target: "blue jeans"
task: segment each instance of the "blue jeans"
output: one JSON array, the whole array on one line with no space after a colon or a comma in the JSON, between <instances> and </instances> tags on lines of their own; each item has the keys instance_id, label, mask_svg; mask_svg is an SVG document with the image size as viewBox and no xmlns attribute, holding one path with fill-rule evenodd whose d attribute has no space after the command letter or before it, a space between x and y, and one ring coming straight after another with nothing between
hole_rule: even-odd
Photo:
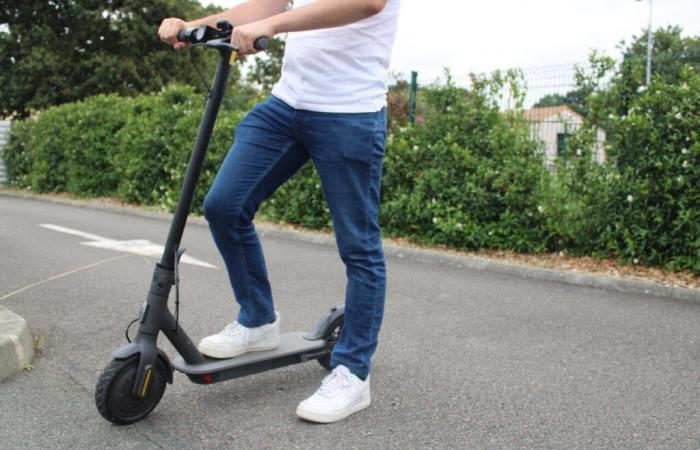
<instances>
[{"instance_id":1,"label":"blue jeans","mask_svg":"<svg viewBox=\"0 0 700 450\"><path fill-rule=\"evenodd\" d=\"M383 318L386 282L386 273L378 220L380 196L380 184L386 134L386 115L384 110L371 113L325 113L294 109L276 97L271 97L255 107L237 126L235 142L225 159L204 202L204 211L216 244L224 259L236 299L239 304L238 322L247 327L256 327L275 321L273 301L261 245L252 221L261 203L311 158L319 174L332 219L340 256L346 267L347 278L344 327L331 356L331 366L342 364L360 378L366 379L370 370L370 360L376 348L379 329Z\"/></svg>"}]
</instances>

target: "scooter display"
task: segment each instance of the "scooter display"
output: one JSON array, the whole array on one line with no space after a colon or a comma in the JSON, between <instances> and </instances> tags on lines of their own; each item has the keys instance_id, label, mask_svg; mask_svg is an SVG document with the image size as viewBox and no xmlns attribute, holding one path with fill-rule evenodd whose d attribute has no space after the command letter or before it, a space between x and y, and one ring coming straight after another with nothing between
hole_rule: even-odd
<instances>
[{"instance_id":1,"label":"scooter display","mask_svg":"<svg viewBox=\"0 0 700 450\"><path fill-rule=\"evenodd\" d=\"M202 46L219 51L219 60L198 132L160 262L156 263L148 293L137 320L138 332L133 341L114 350L111 361L101 374L96 385L95 398L97 409L104 418L117 425L131 424L144 418L156 407L163 395L167 384L172 384L174 370L185 374L193 383L210 384L316 359L325 369L330 369L330 355L343 325L344 310L342 306L334 307L320 319L310 331L282 334L279 348L275 350L249 353L230 359L211 359L201 354L179 323L179 259L185 251L179 248L214 125L226 87L231 64L237 53L237 48L230 43L233 26L225 20L220 20L215 28L204 25L198 28L182 30L177 39L195 46ZM159 332L164 333L179 355L171 361L163 350L156 346ZM270 42L265 36L255 40L255 49L266 50ZM176 315L171 314L168 303L173 286Z\"/></svg>"}]
</instances>

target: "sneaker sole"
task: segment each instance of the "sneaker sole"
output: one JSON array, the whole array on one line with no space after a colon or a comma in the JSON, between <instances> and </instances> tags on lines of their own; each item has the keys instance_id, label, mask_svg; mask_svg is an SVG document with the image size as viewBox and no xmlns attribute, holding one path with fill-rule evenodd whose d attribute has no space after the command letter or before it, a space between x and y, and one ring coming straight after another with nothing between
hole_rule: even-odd
<instances>
[{"instance_id":1,"label":"sneaker sole","mask_svg":"<svg viewBox=\"0 0 700 450\"><path fill-rule=\"evenodd\" d=\"M348 417L356 412L360 411L370 406L371 402L371 396L352 407L348 410L336 413L321 413L304 410L298 407L296 411L297 416L305 420L318 423L333 423L339 421Z\"/></svg>"},{"instance_id":2,"label":"sneaker sole","mask_svg":"<svg viewBox=\"0 0 700 450\"><path fill-rule=\"evenodd\" d=\"M263 345L254 346L234 351L223 350L215 347L198 346L199 351L204 355L211 358L220 359L230 359L251 352L268 351L277 349L280 345L279 338L276 343Z\"/></svg>"}]
</instances>

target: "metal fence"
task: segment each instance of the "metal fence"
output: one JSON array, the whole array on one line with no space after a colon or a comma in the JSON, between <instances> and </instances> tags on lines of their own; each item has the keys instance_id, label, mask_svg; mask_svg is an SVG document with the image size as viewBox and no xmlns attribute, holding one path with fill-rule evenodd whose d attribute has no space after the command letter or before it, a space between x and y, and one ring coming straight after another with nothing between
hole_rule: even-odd
<instances>
[{"instance_id":1,"label":"metal fence","mask_svg":"<svg viewBox=\"0 0 700 450\"><path fill-rule=\"evenodd\" d=\"M532 139L538 141L541 145L546 165L552 165L557 159L574 157L577 153L577 149L573 149L569 144L570 138L583 124L585 116L585 98L576 82L577 67L586 71L586 63L579 64L566 64L518 69L522 77L520 88L524 93L523 113L525 119L530 125ZM599 162L604 162L606 158L605 145L605 130L598 129L592 157ZM468 75L452 75L452 80L457 86L469 88L472 82L472 77ZM514 102L509 92L504 92L501 97L501 109L506 112L514 107ZM441 83L445 80L421 80L419 75L418 80L420 86L427 86ZM420 121L420 105L415 118ZM411 117L410 109L407 116ZM409 97L411 87L409 82Z\"/></svg>"},{"instance_id":2,"label":"metal fence","mask_svg":"<svg viewBox=\"0 0 700 450\"><path fill-rule=\"evenodd\" d=\"M586 99L576 81L577 68L586 70L585 64L570 64L522 69L523 81L526 94L524 117L531 127L532 138L542 144L545 161L548 165L552 165L557 159L574 157L579 150L571 147L569 139L583 124L586 112ZM605 143L606 136L603 128L598 128L596 134L597 139L592 151L592 158L601 163L606 160Z\"/></svg>"}]
</instances>

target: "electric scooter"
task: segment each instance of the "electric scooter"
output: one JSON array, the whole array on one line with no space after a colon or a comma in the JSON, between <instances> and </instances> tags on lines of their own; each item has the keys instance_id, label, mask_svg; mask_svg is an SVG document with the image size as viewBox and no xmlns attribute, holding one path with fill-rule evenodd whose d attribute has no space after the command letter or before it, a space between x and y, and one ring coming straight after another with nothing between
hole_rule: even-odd
<instances>
[{"instance_id":1,"label":"electric scooter","mask_svg":"<svg viewBox=\"0 0 700 450\"><path fill-rule=\"evenodd\" d=\"M104 418L117 425L131 424L144 418L154 409L162 397L167 384L172 384L174 370L184 373L193 383L210 384L316 359L325 369L330 369L330 355L343 326L344 308L333 307L308 333L298 332L281 335L281 344L276 350L248 353L232 359L211 359L201 354L178 322L179 310L179 259L185 251L179 247L213 128L226 86L230 68L237 54L237 48L230 43L233 26L225 20L220 20L215 28L204 25L195 29L182 30L177 36L180 41L217 50L219 54L219 61L192 152L176 210L171 224L163 254L153 273L150 288L138 318L138 332L133 341L113 351L111 361L103 371L96 385L95 398L97 409ZM156 346L159 332L164 333L179 354L171 363L165 352ZM255 41L256 50L266 50L270 42L265 36ZM168 307L168 302L173 285L175 289L175 316Z\"/></svg>"}]
</instances>

